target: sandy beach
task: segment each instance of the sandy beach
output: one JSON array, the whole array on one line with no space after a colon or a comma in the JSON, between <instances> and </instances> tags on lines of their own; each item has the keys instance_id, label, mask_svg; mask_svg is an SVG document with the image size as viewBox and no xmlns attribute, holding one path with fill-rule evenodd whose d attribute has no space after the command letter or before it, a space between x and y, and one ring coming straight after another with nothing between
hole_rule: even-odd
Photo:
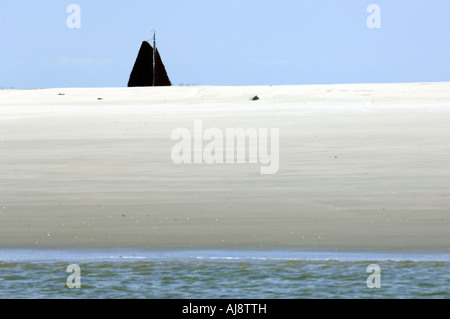
<instances>
[{"instance_id":1,"label":"sandy beach","mask_svg":"<svg viewBox=\"0 0 450 319\"><path fill-rule=\"evenodd\" d=\"M239 248L410 251L450 251L450 83L411 83L407 84L372 84L218 87L196 86L132 88L73 88L22 90L0 90L0 248L132 247L149 248ZM261 163L177 164L170 158L175 142L170 136L177 127L194 131L194 121L202 121L203 128L279 128L279 170L274 174L260 174Z\"/></svg>"}]
</instances>

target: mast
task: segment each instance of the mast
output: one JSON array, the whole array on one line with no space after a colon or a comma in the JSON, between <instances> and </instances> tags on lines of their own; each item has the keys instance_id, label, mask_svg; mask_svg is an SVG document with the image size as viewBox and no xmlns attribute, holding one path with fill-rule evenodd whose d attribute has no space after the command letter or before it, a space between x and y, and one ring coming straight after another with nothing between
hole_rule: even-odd
<instances>
[{"instance_id":1,"label":"mast","mask_svg":"<svg viewBox=\"0 0 450 319\"><path fill-rule=\"evenodd\" d=\"M154 31L153 40L153 86L155 86L156 74L156 65L155 60L156 56L156 31Z\"/></svg>"}]
</instances>

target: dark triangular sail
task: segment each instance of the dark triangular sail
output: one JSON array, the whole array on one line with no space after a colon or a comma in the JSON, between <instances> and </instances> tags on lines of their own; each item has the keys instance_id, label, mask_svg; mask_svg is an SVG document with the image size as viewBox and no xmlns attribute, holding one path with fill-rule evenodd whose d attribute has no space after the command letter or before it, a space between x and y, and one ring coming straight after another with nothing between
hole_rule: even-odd
<instances>
[{"instance_id":1,"label":"dark triangular sail","mask_svg":"<svg viewBox=\"0 0 450 319\"><path fill-rule=\"evenodd\" d=\"M143 41L140 49L129 79L128 87L145 86L152 86L153 82L153 48L147 41Z\"/></svg>"},{"instance_id":2,"label":"dark triangular sail","mask_svg":"<svg viewBox=\"0 0 450 319\"><path fill-rule=\"evenodd\" d=\"M166 71L165 67L160 56L157 48L156 47L155 54L155 79L154 86L171 86L171 83Z\"/></svg>"}]
</instances>

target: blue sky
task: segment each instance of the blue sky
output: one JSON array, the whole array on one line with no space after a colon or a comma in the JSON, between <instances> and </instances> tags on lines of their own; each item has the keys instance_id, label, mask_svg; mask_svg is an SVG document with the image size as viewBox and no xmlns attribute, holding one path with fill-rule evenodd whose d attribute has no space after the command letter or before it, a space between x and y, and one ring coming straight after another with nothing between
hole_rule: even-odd
<instances>
[{"instance_id":1,"label":"blue sky","mask_svg":"<svg viewBox=\"0 0 450 319\"><path fill-rule=\"evenodd\" d=\"M314 1L292 0L166 0L162 1L136 0L121 1L111 0L53 0L33 1L16 0L0 2L0 88L96 87L125 87L142 41L152 39L152 29L157 29L157 45L173 84L220 85L264 85L395 82L450 81L450 0L318 0ZM66 21L70 14L65 11L70 4L78 4L81 10L81 28L68 28ZM370 4L377 4L381 9L381 28L368 28L366 21L370 14L366 10Z\"/></svg>"}]
</instances>

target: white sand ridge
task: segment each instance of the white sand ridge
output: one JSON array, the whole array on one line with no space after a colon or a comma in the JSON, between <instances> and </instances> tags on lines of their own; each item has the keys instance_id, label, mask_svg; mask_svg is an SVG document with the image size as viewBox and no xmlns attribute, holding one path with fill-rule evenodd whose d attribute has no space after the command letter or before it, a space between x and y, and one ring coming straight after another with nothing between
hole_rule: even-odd
<instances>
[{"instance_id":1,"label":"white sand ridge","mask_svg":"<svg viewBox=\"0 0 450 319\"><path fill-rule=\"evenodd\" d=\"M412 83L408 84L362 84L294 86L110 88L22 90L0 90L0 245L4 247L113 246L166 247L280 247L342 249L406 249L449 250L450 174L450 83ZM256 164L174 164L170 156L174 142L169 138L176 127L193 127L194 120L201 120L205 126L224 130L231 127L280 128L280 170L274 175L261 175ZM261 100L251 101L256 94Z\"/></svg>"}]
</instances>

